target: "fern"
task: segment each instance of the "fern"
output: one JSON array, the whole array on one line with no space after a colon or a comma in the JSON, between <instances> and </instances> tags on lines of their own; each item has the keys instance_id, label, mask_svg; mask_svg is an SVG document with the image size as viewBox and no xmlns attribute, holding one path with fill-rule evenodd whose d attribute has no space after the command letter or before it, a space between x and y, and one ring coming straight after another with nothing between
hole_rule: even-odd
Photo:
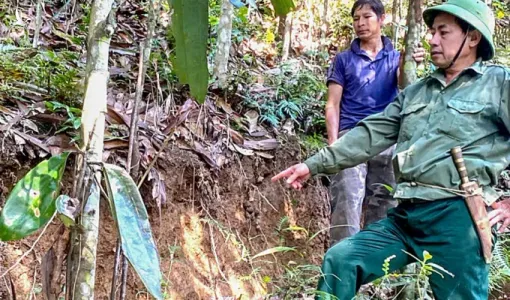
<instances>
[{"instance_id":1,"label":"fern","mask_svg":"<svg viewBox=\"0 0 510 300\"><path fill-rule=\"evenodd\" d=\"M509 260L508 256L509 254L505 248L505 244L509 239L505 239L500 241L496 242L493 252L493 259L490 266L489 279L489 286L490 290L495 290L499 291L503 286L507 282L510 280L510 267Z\"/></svg>"},{"instance_id":2,"label":"fern","mask_svg":"<svg viewBox=\"0 0 510 300\"><path fill-rule=\"evenodd\" d=\"M288 216L285 216L281 218L278 224L277 228L277 232L281 232L284 228L285 225L288 224Z\"/></svg>"}]
</instances>

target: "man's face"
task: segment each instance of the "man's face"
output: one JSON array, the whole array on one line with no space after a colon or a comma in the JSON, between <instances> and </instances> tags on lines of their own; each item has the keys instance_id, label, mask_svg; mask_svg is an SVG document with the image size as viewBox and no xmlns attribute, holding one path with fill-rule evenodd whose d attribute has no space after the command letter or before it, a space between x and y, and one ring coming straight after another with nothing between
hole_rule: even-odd
<instances>
[{"instance_id":1,"label":"man's face","mask_svg":"<svg viewBox=\"0 0 510 300\"><path fill-rule=\"evenodd\" d=\"M429 38L431 57L434 64L440 68L444 68L448 67L460 48L465 37L465 34L457 23L455 17L449 14L441 13L435 17L433 25L429 33ZM476 51L476 48L469 47L474 43L469 36L459 56L459 59L467 56L470 51Z\"/></svg>"},{"instance_id":2,"label":"man's face","mask_svg":"<svg viewBox=\"0 0 510 300\"><path fill-rule=\"evenodd\" d=\"M375 12L367 5L363 5L356 10L353 17L354 21L354 29L358 37L362 40L366 40L381 34L381 28L384 19L384 15L378 18Z\"/></svg>"}]
</instances>

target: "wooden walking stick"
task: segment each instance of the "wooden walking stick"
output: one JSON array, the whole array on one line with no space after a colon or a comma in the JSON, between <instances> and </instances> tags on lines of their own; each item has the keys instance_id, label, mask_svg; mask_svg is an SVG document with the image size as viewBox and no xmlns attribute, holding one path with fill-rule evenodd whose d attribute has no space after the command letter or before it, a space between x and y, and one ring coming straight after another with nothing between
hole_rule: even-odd
<instances>
[{"instance_id":1,"label":"wooden walking stick","mask_svg":"<svg viewBox=\"0 0 510 300\"><path fill-rule=\"evenodd\" d=\"M481 190L476 182L469 181L468 174L464 161L461 148L459 147L451 148L451 154L456 167L461 179L461 190L465 192L464 198L476 228L481 244L484 258L486 263L490 263L492 259L492 235L485 202L481 193Z\"/></svg>"}]
</instances>

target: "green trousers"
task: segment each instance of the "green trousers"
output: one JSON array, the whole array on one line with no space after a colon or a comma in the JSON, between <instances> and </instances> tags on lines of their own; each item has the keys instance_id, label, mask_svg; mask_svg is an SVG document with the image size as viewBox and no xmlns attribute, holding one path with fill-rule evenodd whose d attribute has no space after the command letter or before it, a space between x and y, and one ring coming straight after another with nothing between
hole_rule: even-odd
<instances>
[{"instance_id":1,"label":"green trousers","mask_svg":"<svg viewBox=\"0 0 510 300\"><path fill-rule=\"evenodd\" d=\"M429 262L437 264L454 274L454 277L444 274L444 278L434 273L428 278L436 300L457 299L466 300L475 299L488 300L488 277L489 265L483 260L481 244L463 198L454 198L423 203L414 203L404 202L389 210L387 218L372 224L352 237L343 240L328 250L324 258L322 268L323 275L319 282L317 299L330 299L329 293L341 300L352 300L362 284L368 283L384 275L382 268L385 259L393 255L397 256L390 261L390 270L394 271L416 261L401 250L404 250L423 260L423 250L428 251L433 257Z\"/></svg>"}]
</instances>

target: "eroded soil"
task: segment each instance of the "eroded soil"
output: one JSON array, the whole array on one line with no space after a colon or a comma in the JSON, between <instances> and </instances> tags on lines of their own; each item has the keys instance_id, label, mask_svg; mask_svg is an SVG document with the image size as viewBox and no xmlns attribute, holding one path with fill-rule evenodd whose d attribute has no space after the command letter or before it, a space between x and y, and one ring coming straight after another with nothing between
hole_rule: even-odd
<instances>
[{"instance_id":1,"label":"eroded soil","mask_svg":"<svg viewBox=\"0 0 510 300\"><path fill-rule=\"evenodd\" d=\"M282 146L273 153L275 159L268 159L256 156L247 157L232 155L228 164L219 170L213 171L198 157L191 152L175 148L158 161L157 167L165 182L166 203L159 209L151 190L143 187L142 192L150 215L153 233L158 246L164 280L164 290L168 299L208 299L226 297L257 299L272 292L288 263L303 264L320 264L322 255L328 244L326 229L310 240L311 236L329 226L328 216L329 202L324 188L317 182L311 184L301 192L293 192L280 183L271 183L270 179L277 171L301 159L298 142L292 138L288 141L281 141ZM53 221L33 251L0 282L0 299L27 299L31 293L33 299L42 299L42 271L48 269L48 262L61 264L61 271L55 280L63 288L65 277L65 250L62 254L68 233L58 221ZM110 294L117 232L105 200L101 206L100 237L97 258L96 290L95 299L109 299ZM22 155L14 149L2 152L1 172L2 204L12 187L37 161L23 161L19 159ZM1 245L0 260L2 273L30 248L38 234L21 241ZM128 299L147 299L145 288L131 268L128 277ZM295 247L296 251L263 256L252 260L255 254L277 246ZM51 247L53 255L50 260L43 258ZM64 182L63 193L70 189L71 182Z\"/></svg>"}]
</instances>

